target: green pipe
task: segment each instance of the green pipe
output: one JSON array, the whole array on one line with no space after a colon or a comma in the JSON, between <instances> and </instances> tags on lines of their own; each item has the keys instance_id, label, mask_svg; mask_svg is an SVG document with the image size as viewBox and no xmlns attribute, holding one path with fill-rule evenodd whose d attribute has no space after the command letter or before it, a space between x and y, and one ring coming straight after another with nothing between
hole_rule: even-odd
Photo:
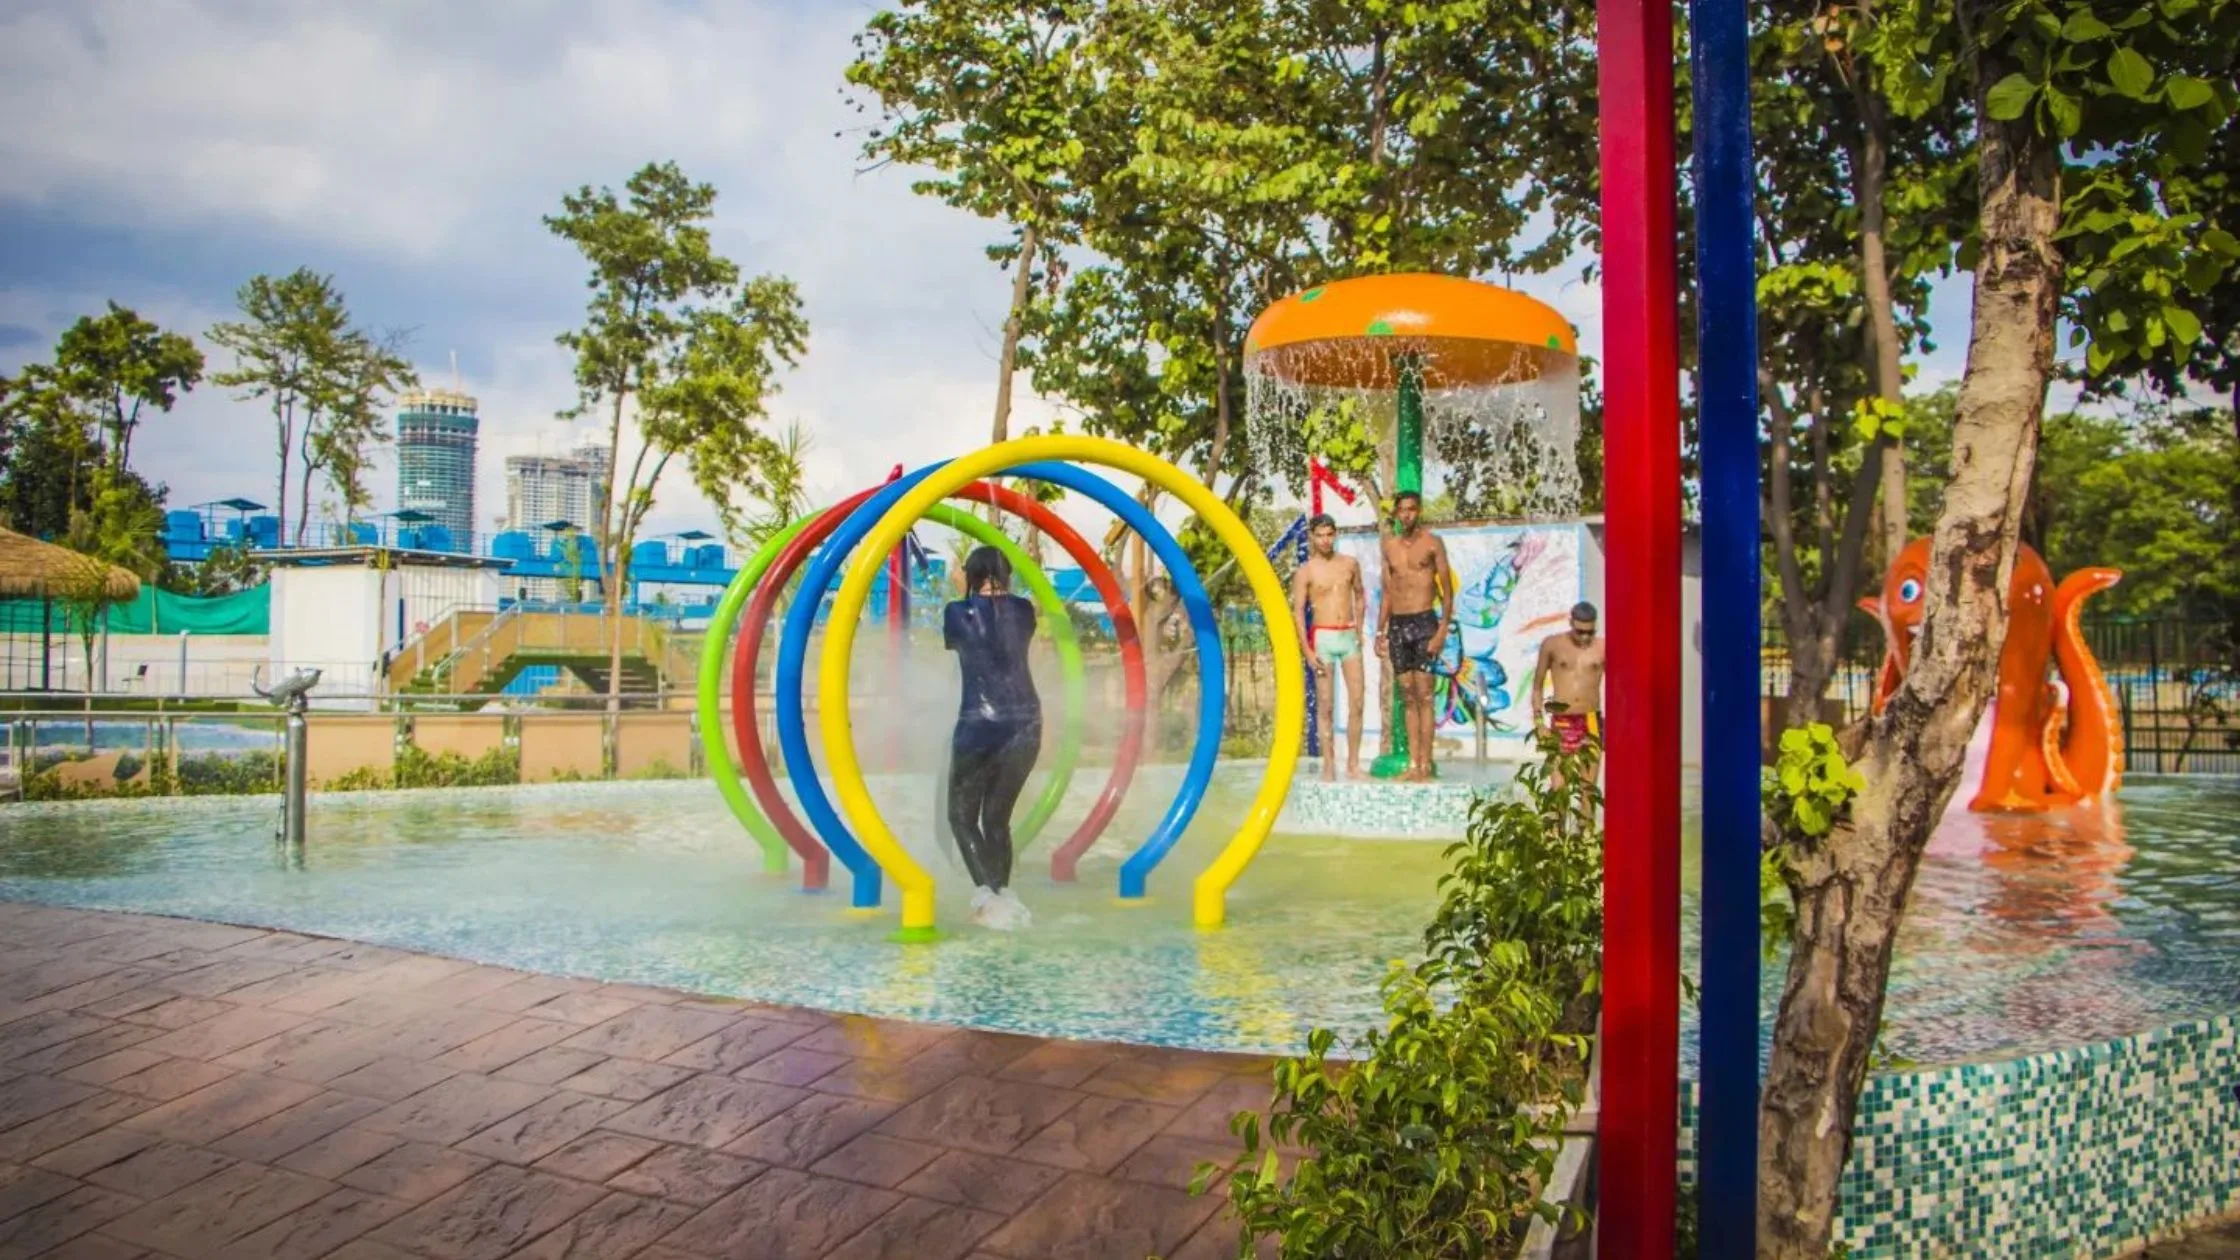
<instances>
[{"instance_id":1,"label":"green pipe","mask_svg":"<svg viewBox=\"0 0 2240 1260\"><path fill-rule=\"evenodd\" d=\"M1421 372L1413 357L1406 357L1395 364L1397 381L1395 447L1395 491L1412 491L1421 496L1423 489L1422 467L1423 413ZM1382 779L1394 778L1407 771L1410 752L1402 693L1394 674L1388 715L1389 751L1372 762L1371 776Z\"/></svg>"}]
</instances>

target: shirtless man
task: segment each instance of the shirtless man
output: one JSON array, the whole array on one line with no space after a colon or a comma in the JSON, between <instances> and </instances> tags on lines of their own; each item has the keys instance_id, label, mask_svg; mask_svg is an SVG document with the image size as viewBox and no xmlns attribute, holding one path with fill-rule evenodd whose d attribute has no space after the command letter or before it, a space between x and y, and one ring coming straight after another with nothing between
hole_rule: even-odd
<instances>
[{"instance_id":1,"label":"shirtless man","mask_svg":"<svg viewBox=\"0 0 2240 1260\"><path fill-rule=\"evenodd\" d=\"M1333 742L1335 673L1342 668L1348 715L1347 777L1360 778L1359 758L1365 691L1359 632L1366 614L1366 597L1359 564L1354 558L1335 554L1336 523L1328 514L1318 514L1308 521L1309 556L1294 575L1291 594L1295 623L1300 629L1302 647L1314 672L1324 781L1336 780L1336 760Z\"/></svg>"},{"instance_id":2,"label":"shirtless man","mask_svg":"<svg viewBox=\"0 0 2240 1260\"><path fill-rule=\"evenodd\" d=\"M1571 609L1569 631L1545 638L1539 650L1532 687L1532 706L1535 730L1549 729L1563 752L1582 755L1588 780L1594 779L1599 765L1601 695L1606 651L1597 634L1597 610L1593 604L1581 601ZM1543 726L1544 696L1551 691L1557 710Z\"/></svg>"},{"instance_id":3,"label":"shirtless man","mask_svg":"<svg viewBox=\"0 0 2240 1260\"><path fill-rule=\"evenodd\" d=\"M1415 491L1401 491L1394 499L1395 530L1381 540L1383 587L1376 652L1387 660L1401 690L1410 764L1401 777L1404 781L1423 782L1432 779L1435 721L1432 710L1434 683L1433 669L1441 657L1451 616L1452 575L1444 543L1421 525L1421 498Z\"/></svg>"}]
</instances>

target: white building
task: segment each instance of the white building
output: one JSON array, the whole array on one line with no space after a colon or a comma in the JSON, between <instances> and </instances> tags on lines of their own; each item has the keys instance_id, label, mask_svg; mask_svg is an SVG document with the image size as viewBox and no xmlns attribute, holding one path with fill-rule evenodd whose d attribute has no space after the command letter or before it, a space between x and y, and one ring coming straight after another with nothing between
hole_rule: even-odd
<instances>
[{"instance_id":1,"label":"white building","mask_svg":"<svg viewBox=\"0 0 2240 1260\"><path fill-rule=\"evenodd\" d=\"M602 446L586 445L567 455L528 455L508 457L505 463L507 498L506 528L510 530L536 530L561 520L587 533L595 533L594 523L612 466L608 450Z\"/></svg>"}]
</instances>

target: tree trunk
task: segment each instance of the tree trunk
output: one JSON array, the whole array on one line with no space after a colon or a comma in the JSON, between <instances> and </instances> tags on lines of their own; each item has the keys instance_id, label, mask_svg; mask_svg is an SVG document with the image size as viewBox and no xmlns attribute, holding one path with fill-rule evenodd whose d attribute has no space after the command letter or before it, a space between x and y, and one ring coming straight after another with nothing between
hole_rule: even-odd
<instances>
[{"instance_id":1,"label":"tree trunk","mask_svg":"<svg viewBox=\"0 0 2240 1260\"><path fill-rule=\"evenodd\" d=\"M278 490L275 507L278 518L276 541L287 538L287 498L289 483L289 459L293 449L292 404L276 404L279 465Z\"/></svg>"},{"instance_id":2,"label":"tree trunk","mask_svg":"<svg viewBox=\"0 0 2240 1260\"><path fill-rule=\"evenodd\" d=\"M614 511L615 473L620 467L620 437L625 394L618 390L613 402L610 421L609 471L602 486L601 526L604 536L596 541L600 551L598 567L602 578L602 601L605 611L609 641L609 667L606 708L609 713L620 712L621 621L622 589L626 580L629 489L634 486L637 467L633 465L630 482L625 486L623 516L619 520ZM642 445L637 462L643 463Z\"/></svg>"},{"instance_id":3,"label":"tree trunk","mask_svg":"<svg viewBox=\"0 0 2240 1260\"><path fill-rule=\"evenodd\" d=\"M1863 135L1856 166L1855 195L1861 212L1860 260L1872 377L1878 398L1902 405L1904 394L1901 343L1895 321L1893 296L1886 252L1887 224L1886 198L1889 124L1887 110L1867 65L1863 60L1851 80ZM1906 471L1903 450L1897 442L1885 441L1881 475L1881 497L1875 550L1877 570L1886 566L1904 546L1907 529Z\"/></svg>"},{"instance_id":4,"label":"tree trunk","mask_svg":"<svg viewBox=\"0 0 2240 1260\"><path fill-rule=\"evenodd\" d=\"M1022 227L1019 256L1014 270L1010 301L999 358L999 371L991 435L991 444L999 444L1007 440L1018 348L1023 332L1024 317L1029 298L1034 261L1038 250L1039 238L1036 226L1030 222Z\"/></svg>"},{"instance_id":5,"label":"tree trunk","mask_svg":"<svg viewBox=\"0 0 2240 1260\"><path fill-rule=\"evenodd\" d=\"M2061 267L2053 241L2059 218L2059 151L2022 122L1992 122L1982 100L1989 86L2017 67L2002 49L1979 44L1976 67L1981 240L1967 369L1958 399L1952 471L1932 543L1923 627L1908 674L1884 712L1846 733L1846 749L1868 784L1835 831L1821 841L1797 846L1791 883L1798 914L1761 1113L1760 1257L1820 1260L1828 1248L1840 1173L1848 1156L1857 1103L1879 1030L1893 943L1922 851L1958 780L1970 738L1994 691L1994 664L2006 630L2004 598L2035 454L2052 352ZM1960 0L1962 26L1979 29L1992 0Z\"/></svg>"},{"instance_id":6,"label":"tree trunk","mask_svg":"<svg viewBox=\"0 0 2240 1260\"><path fill-rule=\"evenodd\" d=\"M309 501L317 468L313 461L308 432L300 449L301 475L298 491L299 507L294 536L295 543L299 548L303 545L310 512Z\"/></svg>"}]
</instances>

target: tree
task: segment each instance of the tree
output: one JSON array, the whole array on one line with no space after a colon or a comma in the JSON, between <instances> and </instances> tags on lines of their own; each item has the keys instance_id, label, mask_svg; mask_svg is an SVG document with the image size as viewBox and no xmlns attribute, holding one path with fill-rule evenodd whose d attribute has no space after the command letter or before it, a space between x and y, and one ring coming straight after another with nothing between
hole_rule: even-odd
<instances>
[{"instance_id":1,"label":"tree","mask_svg":"<svg viewBox=\"0 0 2240 1260\"><path fill-rule=\"evenodd\" d=\"M103 315L82 317L63 333L57 345L53 371L59 388L93 413L105 437L111 475L121 475L129 466L131 442L145 408L169 412L180 394L189 391L200 381L204 365L203 354L187 336L166 331L112 300Z\"/></svg>"},{"instance_id":2,"label":"tree","mask_svg":"<svg viewBox=\"0 0 2240 1260\"><path fill-rule=\"evenodd\" d=\"M742 536L730 541L757 547L812 510L807 483L806 462L815 444L814 435L797 419L788 423L776 436L760 467L754 471L749 494L764 505L764 510L745 522Z\"/></svg>"},{"instance_id":3,"label":"tree","mask_svg":"<svg viewBox=\"0 0 2240 1260\"><path fill-rule=\"evenodd\" d=\"M2107 611L2227 622L2240 617L2240 560L2230 544L2240 525L2232 516L2231 489L2240 479L2240 444L2224 411L2152 406L2127 419L2070 412L2049 417L2044 426L2038 478L2030 504L2028 532L2057 576L2091 564L2121 568L2124 580L2095 603Z\"/></svg>"},{"instance_id":4,"label":"tree","mask_svg":"<svg viewBox=\"0 0 2240 1260\"><path fill-rule=\"evenodd\" d=\"M1825 1255L1857 1104L1878 1032L1896 931L1926 842L1958 782L1968 742L1992 695L1995 661L2006 630L2005 592L2020 538L2064 290L2065 176L2100 162L2130 160L2198 117L2221 123L2235 103L2231 82L2208 80L2206 67L2231 64L2240 7L2229 0L2021 0L1954 0L1949 12L1963 41L1950 77L1968 85L1976 127L1975 291L1967 369L1956 397L1950 474L1931 543L1923 624L1906 677L1882 713L1845 732L1843 750L1865 785L1824 834L1789 831L1786 879L1797 915L1761 1112L1760 1255L1799 1258ZM1947 13L1922 0L1915 29L1928 30ZM2205 97L2181 85L2196 76L2213 85Z\"/></svg>"},{"instance_id":5,"label":"tree","mask_svg":"<svg viewBox=\"0 0 2240 1260\"><path fill-rule=\"evenodd\" d=\"M331 278L302 267L278 279L260 273L237 290L237 304L244 319L214 324L208 337L234 354L235 368L212 376L216 383L240 390L239 398L266 400L274 416L278 465L276 509L280 538L287 538L289 461L297 449L300 424L308 432L326 396L327 381L350 329L346 304ZM299 418L299 408L315 413ZM304 510L298 517L300 536ZM308 485L302 488L308 506Z\"/></svg>"},{"instance_id":6,"label":"tree","mask_svg":"<svg viewBox=\"0 0 2240 1260\"><path fill-rule=\"evenodd\" d=\"M621 472L624 416L637 418L639 445L627 472L603 485L599 520L600 578L610 631L609 709L620 708L622 612L629 573L629 554L670 461L682 453L694 483L715 505L731 537L745 533L734 493L752 486L776 453L760 426L779 364L792 365L805 349L807 328L793 283L772 275L741 282L738 265L713 251L707 229L717 193L712 185L692 183L674 163L650 163L631 176L623 194L585 186L563 198L562 213L544 218L547 229L575 246L590 266L585 324L556 338L574 356L578 401L562 418L604 413L617 472Z\"/></svg>"},{"instance_id":7,"label":"tree","mask_svg":"<svg viewBox=\"0 0 2240 1260\"><path fill-rule=\"evenodd\" d=\"M314 475L323 472L338 497L342 524L353 522L358 512L371 506L374 499L365 479L375 448L391 440L384 414L390 401L399 392L417 385L417 375L400 353L404 337L396 332L380 337L352 329L341 336L321 362L313 363L304 403L305 420L301 450L302 470L297 535L300 544L309 515L310 486Z\"/></svg>"},{"instance_id":8,"label":"tree","mask_svg":"<svg viewBox=\"0 0 2240 1260\"><path fill-rule=\"evenodd\" d=\"M856 37L857 58L846 70L847 83L869 92L882 111L883 125L868 131L861 152L880 166L891 162L936 172L912 185L915 191L1013 227L1013 240L989 249L990 259L1011 265L1012 283L1000 348L991 442L1006 441L1014 381L1038 265L1055 263L1055 249L1077 237L1066 205L1083 151L1082 120L1095 95L1079 59L1084 24L1097 6L1084 0L1053 0L1026 6L983 0L904 0L898 9L879 12Z\"/></svg>"},{"instance_id":9,"label":"tree","mask_svg":"<svg viewBox=\"0 0 2240 1260\"><path fill-rule=\"evenodd\" d=\"M85 529L84 520L98 513L122 528L129 524L146 526L146 536L115 544L120 556L160 551L160 508L166 492L130 470L125 449L145 407L167 410L199 377L202 358L189 339L166 332L112 302L106 315L82 317L60 336L51 362L28 365L16 378L0 378L0 513L14 530L45 538L67 539Z\"/></svg>"}]
</instances>

